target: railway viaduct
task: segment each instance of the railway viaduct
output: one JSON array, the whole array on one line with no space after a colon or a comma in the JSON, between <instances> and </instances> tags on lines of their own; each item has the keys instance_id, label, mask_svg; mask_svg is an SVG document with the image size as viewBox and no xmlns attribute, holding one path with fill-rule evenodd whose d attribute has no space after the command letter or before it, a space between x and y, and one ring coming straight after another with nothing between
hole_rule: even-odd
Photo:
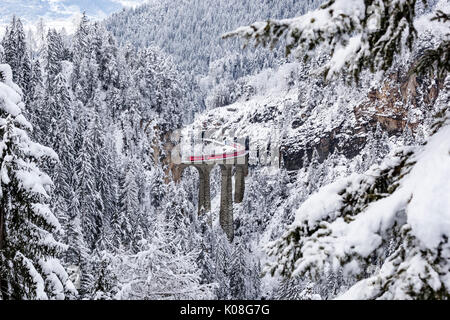
<instances>
[{"instance_id":1,"label":"railway viaduct","mask_svg":"<svg viewBox=\"0 0 450 320\"><path fill-rule=\"evenodd\" d=\"M180 176L185 169L189 167L195 167L199 174L198 207L199 215L211 211L210 180L210 174L215 165L219 165L221 172L221 188L220 209L219 222L230 242L234 239L233 212L233 203L242 203L245 191L245 178L248 174L248 151L246 147L235 144L232 145L236 148L231 152L214 155L203 155L195 157L189 157L176 166ZM233 168L235 168L234 172L235 176L234 193L234 200L233 197L233 187L232 182Z\"/></svg>"}]
</instances>

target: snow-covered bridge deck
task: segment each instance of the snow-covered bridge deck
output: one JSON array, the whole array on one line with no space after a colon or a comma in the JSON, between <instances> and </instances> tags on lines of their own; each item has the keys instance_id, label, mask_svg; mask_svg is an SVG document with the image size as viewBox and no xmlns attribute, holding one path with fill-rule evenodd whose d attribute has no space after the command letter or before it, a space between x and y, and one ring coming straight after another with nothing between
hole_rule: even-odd
<instances>
[{"instance_id":1,"label":"snow-covered bridge deck","mask_svg":"<svg viewBox=\"0 0 450 320\"><path fill-rule=\"evenodd\" d=\"M210 139L204 139L202 144L194 145L192 149L192 153L183 154L181 163L186 164L202 164L206 163L210 164L214 163L221 164L225 162L228 163L234 163L232 160L240 158L240 159L244 159L248 153L248 151L244 145L234 142L232 143L222 142ZM245 160L241 162L244 164ZM238 163L240 161L235 161Z\"/></svg>"}]
</instances>

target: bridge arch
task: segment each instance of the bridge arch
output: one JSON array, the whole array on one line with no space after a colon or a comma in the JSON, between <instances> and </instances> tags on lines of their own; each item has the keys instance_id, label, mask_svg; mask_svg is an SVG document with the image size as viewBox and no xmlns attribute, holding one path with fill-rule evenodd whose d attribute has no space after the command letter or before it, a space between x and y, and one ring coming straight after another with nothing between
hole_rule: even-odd
<instances>
[{"instance_id":1,"label":"bridge arch","mask_svg":"<svg viewBox=\"0 0 450 320\"><path fill-rule=\"evenodd\" d=\"M221 227L227 235L230 242L234 239L233 212L233 203L242 203L245 190L245 177L248 173L248 139L246 139L245 145L237 143L236 139L229 141L220 142L209 139L202 139L202 144L197 148L201 151L198 155L193 152L185 157L178 153L176 158L182 160L175 166L176 176L181 179L185 169L189 167L194 167L197 171L199 175L198 198L198 213L201 214L211 211L211 171L217 164L220 168L221 174L221 185L220 214L219 219ZM203 149L205 145L213 146L219 145L219 153L214 149L212 153ZM233 188L232 181L233 173L235 174L234 199L233 198ZM194 151L196 145L192 145L190 150Z\"/></svg>"},{"instance_id":2,"label":"bridge arch","mask_svg":"<svg viewBox=\"0 0 450 320\"><path fill-rule=\"evenodd\" d=\"M248 173L248 161L245 161L245 164L210 163L194 164L188 164L184 163L178 165L179 177L182 178L184 170L189 167L194 167L199 175L198 198L198 214L206 213L211 211L211 172L216 165L219 166L221 173L221 191L219 221L222 228L227 235L230 242L234 239L233 212L233 203L242 203L245 191L245 177ZM234 191L234 200L233 197L233 187L232 180L234 167L235 167L234 174L235 178Z\"/></svg>"},{"instance_id":3,"label":"bridge arch","mask_svg":"<svg viewBox=\"0 0 450 320\"><path fill-rule=\"evenodd\" d=\"M191 167L195 168L198 173L199 178L198 197L198 213L200 214L203 212L209 212L211 209L211 198L210 191L211 193L210 180L210 174L215 164L210 165L192 164L193 165L185 164L180 164L179 167L180 173L180 177L183 178L183 173L186 168Z\"/></svg>"}]
</instances>

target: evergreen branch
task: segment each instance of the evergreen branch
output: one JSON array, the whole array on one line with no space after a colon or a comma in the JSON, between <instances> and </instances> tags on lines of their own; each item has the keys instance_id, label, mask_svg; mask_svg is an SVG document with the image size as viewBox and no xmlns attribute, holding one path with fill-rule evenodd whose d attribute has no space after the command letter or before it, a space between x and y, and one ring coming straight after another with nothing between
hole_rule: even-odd
<instances>
[{"instance_id":1,"label":"evergreen branch","mask_svg":"<svg viewBox=\"0 0 450 320\"><path fill-rule=\"evenodd\" d=\"M445 22L443 23L448 22L450 21L450 15L449 13L445 13L441 10L437 10L435 17L434 17L430 19L432 21Z\"/></svg>"},{"instance_id":2,"label":"evergreen branch","mask_svg":"<svg viewBox=\"0 0 450 320\"><path fill-rule=\"evenodd\" d=\"M415 15L415 6L416 0L396 1L381 0L353 1L349 3L343 0L334 0L327 3L316 10L292 19L278 20L269 20L265 23L258 22L246 27L241 27L224 35L224 39L237 36L246 39L246 44L253 40L256 46L269 44L272 49L283 37L286 41L286 56L295 51L296 57L308 61L315 55L317 49L322 48L330 53L330 61L320 70L328 81L340 73L349 74L351 78L357 81L362 70L368 69L372 72L379 71L386 71L393 63L395 55L406 49L411 49L416 36L413 22Z\"/></svg>"},{"instance_id":3,"label":"evergreen branch","mask_svg":"<svg viewBox=\"0 0 450 320\"><path fill-rule=\"evenodd\" d=\"M421 75L429 74L432 77L434 73L440 80L444 80L448 72L450 72L450 41L445 39L438 47L434 49L430 49L426 50L411 69L409 72L409 76L414 73Z\"/></svg>"}]
</instances>

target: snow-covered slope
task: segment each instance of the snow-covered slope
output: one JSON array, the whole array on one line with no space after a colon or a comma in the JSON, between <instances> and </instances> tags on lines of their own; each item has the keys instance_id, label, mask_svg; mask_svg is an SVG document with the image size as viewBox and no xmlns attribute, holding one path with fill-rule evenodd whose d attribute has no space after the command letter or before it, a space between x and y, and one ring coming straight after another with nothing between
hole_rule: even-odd
<instances>
[{"instance_id":1,"label":"snow-covered slope","mask_svg":"<svg viewBox=\"0 0 450 320\"><path fill-rule=\"evenodd\" d=\"M341 154L348 159L352 159L361 153L366 145L374 139L367 135L385 132L386 147L391 150L393 146L402 144L401 138L407 128L421 143L427 134L428 121L433 111L432 106L438 92L438 84L426 81L394 74L383 82L367 81L359 87L347 86L343 83L324 84L321 79L308 76L310 68L306 68L299 63L288 63L275 70L268 69L254 76L244 78L247 92L241 93L234 103L198 114L193 124L186 128L185 135L192 129L196 132L206 131L208 138L221 139L225 137L243 139L250 137L251 154L255 154L256 150L277 149L281 156L281 166L292 172L304 167L304 161L312 158L315 150L318 154L321 163L333 153ZM405 101L403 93L408 86L415 86L415 97L420 103L413 102L417 108L411 113L411 104ZM423 102L423 95L428 95L428 102ZM375 132L379 125L380 132Z\"/></svg>"},{"instance_id":2,"label":"snow-covered slope","mask_svg":"<svg viewBox=\"0 0 450 320\"><path fill-rule=\"evenodd\" d=\"M221 141L225 139L231 140L234 136L240 140L244 140L249 137L252 151L256 151L257 147L261 150L267 147L270 140L272 143L272 147L280 146L281 142L281 133L285 118L283 118L290 106L298 103L298 97L297 90L289 87L286 77L292 72L297 73L299 64L293 63L284 65L275 75L271 74L272 70L268 70L254 77L250 77L248 84L254 88L253 91L255 95L248 98L244 98L234 103L227 106L213 109L201 114L198 114L193 124L185 128L185 134L193 130L197 132L205 131L209 138ZM252 153L251 161L254 161Z\"/></svg>"},{"instance_id":3,"label":"snow-covered slope","mask_svg":"<svg viewBox=\"0 0 450 320\"><path fill-rule=\"evenodd\" d=\"M270 265L270 271L276 274L318 277L319 273L330 269L336 272L342 267L346 277L366 275L372 276L357 283L340 298L347 299L426 299L443 297L450 287L448 263L450 228L450 140L449 113L447 112L441 127L429 140L425 146L404 149L388 156L381 166L375 166L365 174L353 175L322 188L298 208L294 222L280 239L270 244L269 254L276 256L276 261Z\"/></svg>"}]
</instances>

